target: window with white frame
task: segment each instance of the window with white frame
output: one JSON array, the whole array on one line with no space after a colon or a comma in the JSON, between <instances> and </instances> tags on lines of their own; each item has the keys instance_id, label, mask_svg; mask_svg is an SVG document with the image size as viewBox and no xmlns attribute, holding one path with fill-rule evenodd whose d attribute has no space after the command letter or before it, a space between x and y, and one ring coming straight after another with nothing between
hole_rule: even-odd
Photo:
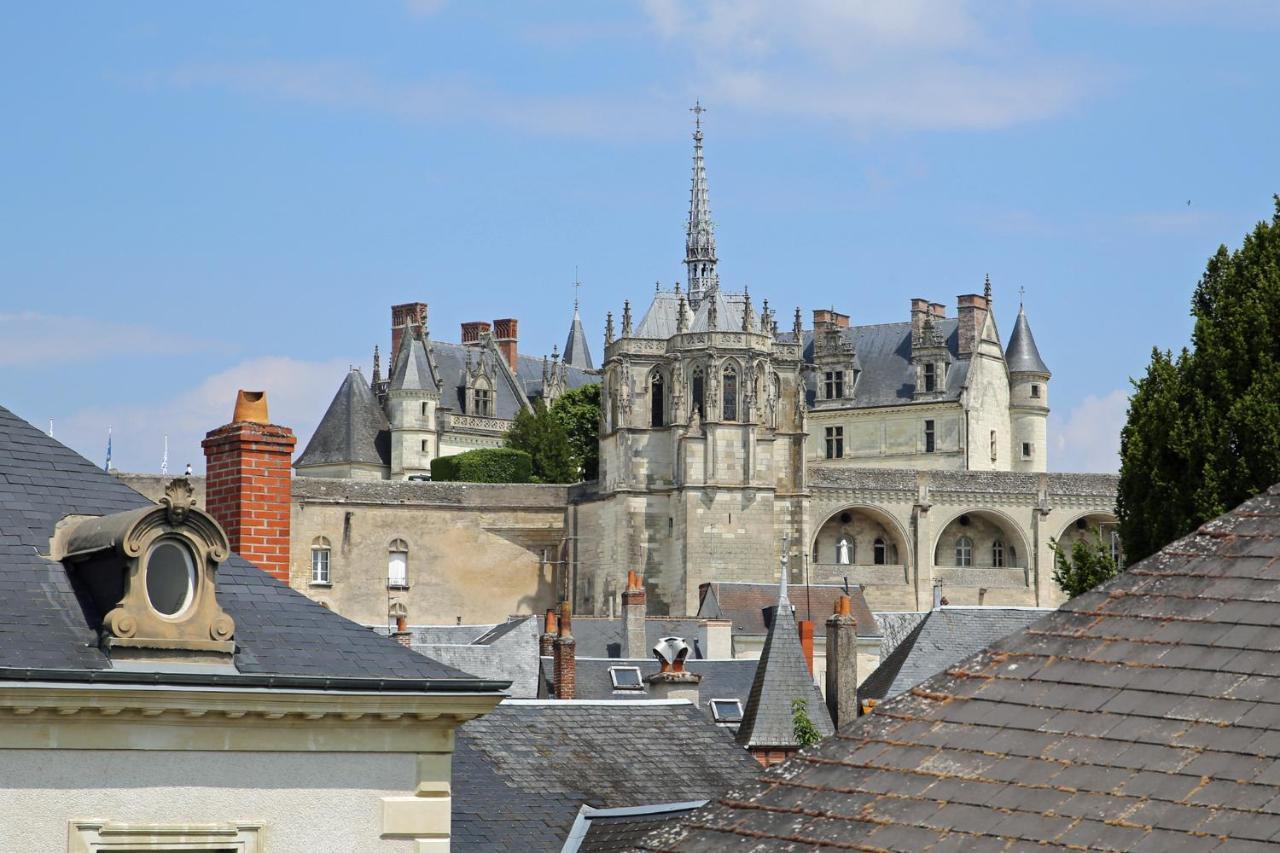
<instances>
[{"instance_id":1,"label":"window with white frame","mask_svg":"<svg viewBox=\"0 0 1280 853\"><path fill-rule=\"evenodd\" d=\"M313 540L311 552L311 584L331 584L331 548L329 540L324 537L317 537Z\"/></svg>"},{"instance_id":2,"label":"window with white frame","mask_svg":"<svg viewBox=\"0 0 1280 853\"><path fill-rule=\"evenodd\" d=\"M614 666L609 668L610 677L613 688L617 690L631 690L642 691L644 687L639 668L634 666Z\"/></svg>"},{"instance_id":3,"label":"window with white frame","mask_svg":"<svg viewBox=\"0 0 1280 853\"><path fill-rule=\"evenodd\" d=\"M719 724L737 724L742 721L743 711L740 699L711 699L708 704L712 712L713 720Z\"/></svg>"},{"instance_id":4,"label":"window with white frame","mask_svg":"<svg viewBox=\"0 0 1280 853\"><path fill-rule=\"evenodd\" d=\"M960 567L967 567L972 566L973 540L966 536L961 536L956 540L955 547L955 564Z\"/></svg>"},{"instance_id":5,"label":"window with white frame","mask_svg":"<svg viewBox=\"0 0 1280 853\"><path fill-rule=\"evenodd\" d=\"M388 576L387 585L391 588L404 588L408 586L407 575L407 570L409 550L407 543L402 539L395 539L390 543L388 551Z\"/></svg>"}]
</instances>

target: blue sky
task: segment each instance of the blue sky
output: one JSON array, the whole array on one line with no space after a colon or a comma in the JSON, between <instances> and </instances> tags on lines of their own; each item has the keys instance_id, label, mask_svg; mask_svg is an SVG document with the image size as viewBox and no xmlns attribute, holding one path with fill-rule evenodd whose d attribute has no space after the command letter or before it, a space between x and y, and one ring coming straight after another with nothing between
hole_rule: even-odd
<instances>
[{"instance_id":1,"label":"blue sky","mask_svg":"<svg viewBox=\"0 0 1280 853\"><path fill-rule=\"evenodd\" d=\"M170 470L202 465L199 438L230 417L236 387L266 388L274 420L294 426L304 443L351 363L368 368L373 344L387 345L389 304L428 301L433 337L456 341L460 321L518 316L522 351L541 354L565 341L578 268L584 319L598 358L605 313L681 278L693 98L706 103L706 155L724 286L768 298L781 314L833 305L863 324L905 320L911 296L953 304L991 274L1001 330L1010 331L1021 287L1040 349L1052 369L1051 468L1112 471L1130 377L1143 372L1152 346L1179 348L1189 338L1188 299L1210 253L1270 215L1280 184L1280 113L1275 107L1273 59L1280 5L1248 0L1076 0L1072 2L694 2L478 4L433 0L346 2L196 3L22 4L9 8L0 38L0 188L0 402L99 461L110 424L119 468L158 471L163 434L170 435Z\"/></svg>"}]
</instances>

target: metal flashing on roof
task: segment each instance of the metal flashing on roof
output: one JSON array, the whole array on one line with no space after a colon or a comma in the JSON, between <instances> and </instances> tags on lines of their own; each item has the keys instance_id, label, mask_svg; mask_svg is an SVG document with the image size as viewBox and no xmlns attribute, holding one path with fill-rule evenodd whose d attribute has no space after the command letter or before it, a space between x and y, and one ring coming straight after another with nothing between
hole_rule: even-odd
<instances>
[{"instance_id":1,"label":"metal flashing on roof","mask_svg":"<svg viewBox=\"0 0 1280 853\"><path fill-rule=\"evenodd\" d=\"M562 853L577 853L587 836L593 821L597 819L651 816L660 816L667 817L695 810L706 804L708 800L703 799L682 802L615 808L597 808L587 805L581 807L562 849Z\"/></svg>"}]
</instances>

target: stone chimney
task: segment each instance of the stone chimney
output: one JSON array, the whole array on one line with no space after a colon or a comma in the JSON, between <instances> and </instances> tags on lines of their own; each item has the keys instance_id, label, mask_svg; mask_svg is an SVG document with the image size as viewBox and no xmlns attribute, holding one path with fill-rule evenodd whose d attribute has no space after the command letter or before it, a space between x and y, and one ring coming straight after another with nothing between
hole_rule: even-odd
<instances>
[{"instance_id":1,"label":"stone chimney","mask_svg":"<svg viewBox=\"0 0 1280 853\"><path fill-rule=\"evenodd\" d=\"M689 645L681 637L663 637L653 648L653 652L660 664L660 671L649 676L645 680L650 686L650 697L655 699L691 701L696 707L699 702L699 685L702 675L685 670L685 661L689 652Z\"/></svg>"},{"instance_id":2,"label":"stone chimney","mask_svg":"<svg viewBox=\"0 0 1280 853\"><path fill-rule=\"evenodd\" d=\"M913 298L910 302L910 309L912 340L913 345L919 341L924 322L930 311L929 300L921 298Z\"/></svg>"},{"instance_id":3,"label":"stone chimney","mask_svg":"<svg viewBox=\"0 0 1280 853\"><path fill-rule=\"evenodd\" d=\"M646 626L647 604L646 593L636 571L629 571L627 587L622 594L622 605L624 629L624 640L623 657L630 659L638 659L646 657L646 649L647 643Z\"/></svg>"},{"instance_id":4,"label":"stone chimney","mask_svg":"<svg viewBox=\"0 0 1280 853\"><path fill-rule=\"evenodd\" d=\"M513 373L517 372L518 364L518 322L515 318L494 319L493 326L495 342L504 359Z\"/></svg>"},{"instance_id":5,"label":"stone chimney","mask_svg":"<svg viewBox=\"0 0 1280 853\"><path fill-rule=\"evenodd\" d=\"M960 357L971 356L976 349L989 309L989 303L984 296L976 294L966 294L958 297L958 353Z\"/></svg>"},{"instance_id":6,"label":"stone chimney","mask_svg":"<svg viewBox=\"0 0 1280 853\"><path fill-rule=\"evenodd\" d=\"M461 323L461 342L465 344L478 342L483 335L490 332L491 328L489 322L479 321L472 321Z\"/></svg>"},{"instance_id":7,"label":"stone chimney","mask_svg":"<svg viewBox=\"0 0 1280 853\"><path fill-rule=\"evenodd\" d=\"M290 428L269 423L266 392L239 390L232 422L208 432L202 444L206 459L206 509L226 531L232 550L284 583L289 582L291 503L291 460L296 438Z\"/></svg>"},{"instance_id":8,"label":"stone chimney","mask_svg":"<svg viewBox=\"0 0 1280 853\"><path fill-rule=\"evenodd\" d=\"M812 677L814 673L814 624L812 620L798 620L797 625L803 652L810 676Z\"/></svg>"},{"instance_id":9,"label":"stone chimney","mask_svg":"<svg viewBox=\"0 0 1280 853\"><path fill-rule=\"evenodd\" d=\"M826 704L837 729L856 718L858 712L857 689L857 623L852 615L850 596L842 595L836 601L833 614L826 622Z\"/></svg>"},{"instance_id":10,"label":"stone chimney","mask_svg":"<svg viewBox=\"0 0 1280 853\"><path fill-rule=\"evenodd\" d=\"M571 612L570 605L567 601L561 603L558 624L558 633L553 645L553 664L555 697L564 700L574 699L576 695L576 663L575 650L576 642L571 633Z\"/></svg>"},{"instance_id":11,"label":"stone chimney","mask_svg":"<svg viewBox=\"0 0 1280 853\"><path fill-rule=\"evenodd\" d=\"M557 623L556 609L548 608L545 613L544 626L544 630L539 639L539 655L542 657L551 657L553 654L555 638L558 632Z\"/></svg>"},{"instance_id":12,"label":"stone chimney","mask_svg":"<svg viewBox=\"0 0 1280 853\"><path fill-rule=\"evenodd\" d=\"M706 659L732 659L732 621L723 619L707 619L700 622L700 627L703 655Z\"/></svg>"},{"instance_id":13,"label":"stone chimney","mask_svg":"<svg viewBox=\"0 0 1280 853\"><path fill-rule=\"evenodd\" d=\"M426 303L415 302L391 306L391 336L392 344L389 352L392 362L388 373L394 372L394 362L399 350L401 337L407 327L415 327L425 328L428 308Z\"/></svg>"},{"instance_id":14,"label":"stone chimney","mask_svg":"<svg viewBox=\"0 0 1280 853\"><path fill-rule=\"evenodd\" d=\"M395 620L395 630L392 636L399 644L407 648L411 647L412 643L412 632L408 629L406 616L397 616Z\"/></svg>"}]
</instances>

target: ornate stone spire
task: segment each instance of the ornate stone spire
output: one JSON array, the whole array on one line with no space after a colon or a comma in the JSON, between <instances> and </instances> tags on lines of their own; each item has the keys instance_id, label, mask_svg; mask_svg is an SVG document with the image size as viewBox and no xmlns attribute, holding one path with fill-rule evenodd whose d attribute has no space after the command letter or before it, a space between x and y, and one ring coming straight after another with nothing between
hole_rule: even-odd
<instances>
[{"instance_id":1,"label":"ornate stone spire","mask_svg":"<svg viewBox=\"0 0 1280 853\"><path fill-rule=\"evenodd\" d=\"M688 331L688 315L686 298L679 294L677 308L677 323L676 330L678 334L682 334Z\"/></svg>"},{"instance_id":2,"label":"ornate stone spire","mask_svg":"<svg viewBox=\"0 0 1280 853\"><path fill-rule=\"evenodd\" d=\"M614 338L614 325L612 312L607 312L605 335L605 342L606 346L612 343Z\"/></svg>"},{"instance_id":3,"label":"ornate stone spire","mask_svg":"<svg viewBox=\"0 0 1280 853\"><path fill-rule=\"evenodd\" d=\"M382 379L381 377L380 354L378 345L375 344L373 355L372 386L376 386L381 383Z\"/></svg>"},{"instance_id":4,"label":"ornate stone spire","mask_svg":"<svg viewBox=\"0 0 1280 853\"><path fill-rule=\"evenodd\" d=\"M689 217L687 226L686 257L688 293L691 307L696 310L704 296L718 287L717 264L714 230L710 209L702 144L703 136L700 125L701 114L706 111L697 101L691 110L695 115L693 171Z\"/></svg>"},{"instance_id":5,"label":"ornate stone spire","mask_svg":"<svg viewBox=\"0 0 1280 853\"><path fill-rule=\"evenodd\" d=\"M621 334L623 338L631 337L632 331L632 318L629 300L624 300L624 305L623 309Z\"/></svg>"},{"instance_id":6,"label":"ornate stone spire","mask_svg":"<svg viewBox=\"0 0 1280 853\"><path fill-rule=\"evenodd\" d=\"M749 291L744 291L744 301L742 321L742 331L751 333L754 329L754 313Z\"/></svg>"},{"instance_id":7,"label":"ornate stone spire","mask_svg":"<svg viewBox=\"0 0 1280 853\"><path fill-rule=\"evenodd\" d=\"M802 341L803 328L801 310L799 306L795 310L793 330L796 343L801 343Z\"/></svg>"},{"instance_id":8,"label":"ornate stone spire","mask_svg":"<svg viewBox=\"0 0 1280 853\"><path fill-rule=\"evenodd\" d=\"M984 296L989 309L992 302L992 287L988 273L985 278L984 289Z\"/></svg>"}]
</instances>

